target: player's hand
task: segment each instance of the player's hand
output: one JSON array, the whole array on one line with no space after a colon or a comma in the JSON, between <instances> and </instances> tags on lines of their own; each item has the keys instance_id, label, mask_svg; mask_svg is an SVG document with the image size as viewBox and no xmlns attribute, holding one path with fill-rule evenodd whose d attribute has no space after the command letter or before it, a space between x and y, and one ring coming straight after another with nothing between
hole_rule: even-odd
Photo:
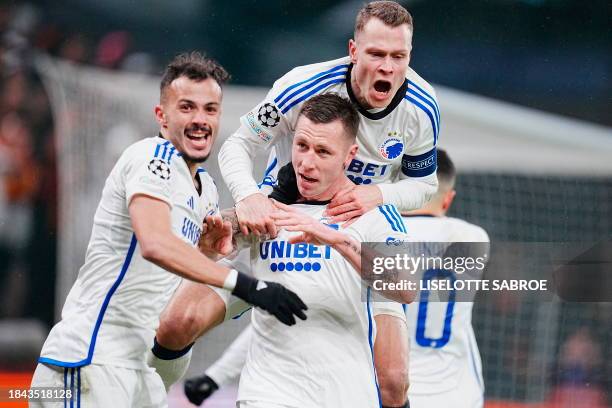
<instances>
[{"instance_id":1,"label":"player's hand","mask_svg":"<svg viewBox=\"0 0 612 408\"><path fill-rule=\"evenodd\" d=\"M251 232L257 236L267 235L267 239L275 238L277 234L276 228L270 216L274 209L270 200L261 193L256 193L248 196L236 204L236 212L242 233L246 236Z\"/></svg>"},{"instance_id":2,"label":"player's hand","mask_svg":"<svg viewBox=\"0 0 612 408\"><path fill-rule=\"evenodd\" d=\"M331 217L330 221L333 223L344 222L343 227L347 227L355 221L360 216L383 203L382 191L376 185L359 185L357 186L351 186L348 188L340 191L334 195L325 212L324 215Z\"/></svg>"},{"instance_id":3,"label":"player's hand","mask_svg":"<svg viewBox=\"0 0 612 408\"><path fill-rule=\"evenodd\" d=\"M225 256L233 252L234 248L232 241L232 227L230 222L224 220L219 216L206 216L198 246L201 252L209 256L212 256L217 254Z\"/></svg>"},{"instance_id":4,"label":"player's hand","mask_svg":"<svg viewBox=\"0 0 612 408\"><path fill-rule=\"evenodd\" d=\"M307 318L304 311L308 309L298 295L284 287L283 285L273 282L258 280L243 273L239 272L236 284L232 294L255 306L267 311L283 323L290 326L296 323L294 315L303 320Z\"/></svg>"},{"instance_id":5,"label":"player's hand","mask_svg":"<svg viewBox=\"0 0 612 408\"><path fill-rule=\"evenodd\" d=\"M185 381L184 386L184 391L189 401L197 406L200 406L204 400L211 396L219 387L214 380L205 374L204 375L190 378Z\"/></svg>"},{"instance_id":6,"label":"player's hand","mask_svg":"<svg viewBox=\"0 0 612 408\"><path fill-rule=\"evenodd\" d=\"M271 215L278 228L283 228L288 231L299 231L303 234L291 237L288 241L292 244L300 242L304 242L316 245L334 245L343 242L345 236L342 232L337 231L322 223L318 220L292 207L273 200L274 206L278 209Z\"/></svg>"}]
</instances>

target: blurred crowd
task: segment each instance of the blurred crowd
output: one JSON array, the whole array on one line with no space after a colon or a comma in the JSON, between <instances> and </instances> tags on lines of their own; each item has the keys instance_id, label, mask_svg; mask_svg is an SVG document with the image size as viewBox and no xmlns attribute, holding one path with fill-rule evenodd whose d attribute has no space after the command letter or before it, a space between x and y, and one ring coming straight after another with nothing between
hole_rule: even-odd
<instances>
[{"instance_id":1,"label":"blurred crowd","mask_svg":"<svg viewBox=\"0 0 612 408\"><path fill-rule=\"evenodd\" d=\"M150 74L157 70L156 62L150 54L133 51L129 32L123 31L111 31L95 37L66 28L45 18L44 10L28 3L15 2L11 4L0 4L0 175L2 185L0 189L0 300L0 318L35 317L48 325L53 324L57 234L57 188L55 140L52 111L47 95L33 65L36 52L43 52L76 63L93 65L113 70L118 69Z\"/></svg>"}]
</instances>

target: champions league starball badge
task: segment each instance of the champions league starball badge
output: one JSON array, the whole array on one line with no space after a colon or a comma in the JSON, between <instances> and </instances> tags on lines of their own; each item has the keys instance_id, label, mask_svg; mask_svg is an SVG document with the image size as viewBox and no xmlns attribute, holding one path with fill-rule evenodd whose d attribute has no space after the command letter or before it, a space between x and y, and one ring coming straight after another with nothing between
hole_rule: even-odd
<instances>
[{"instance_id":1,"label":"champions league starball badge","mask_svg":"<svg viewBox=\"0 0 612 408\"><path fill-rule=\"evenodd\" d=\"M148 169L155 175L163 180L168 180L170 177L170 168L168 164L164 161L160 159L156 158L151 160L148 165Z\"/></svg>"},{"instance_id":2,"label":"champions league starball badge","mask_svg":"<svg viewBox=\"0 0 612 408\"><path fill-rule=\"evenodd\" d=\"M269 103L264 103L260 108L258 112L258 121L264 126L270 128L277 126L280 121L280 115L277 108L273 104Z\"/></svg>"}]
</instances>

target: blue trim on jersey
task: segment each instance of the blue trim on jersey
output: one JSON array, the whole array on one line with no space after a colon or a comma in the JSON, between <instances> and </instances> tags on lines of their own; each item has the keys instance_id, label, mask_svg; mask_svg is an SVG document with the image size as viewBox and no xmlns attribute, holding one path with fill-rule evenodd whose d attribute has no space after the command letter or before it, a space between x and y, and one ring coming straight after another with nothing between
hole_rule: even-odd
<instances>
[{"instance_id":1,"label":"blue trim on jersey","mask_svg":"<svg viewBox=\"0 0 612 408\"><path fill-rule=\"evenodd\" d=\"M431 111L429 109L414 98L409 95L407 95L403 98L405 99L418 107L425 112L428 117L429 117L432 127L434 135L434 146L436 145L437 141L437 135L438 137L437 129L436 127L434 118Z\"/></svg>"},{"instance_id":2,"label":"blue trim on jersey","mask_svg":"<svg viewBox=\"0 0 612 408\"><path fill-rule=\"evenodd\" d=\"M168 148L169 142L165 142L163 145L163 152L161 156L162 159L164 159L166 158L166 154L168 150Z\"/></svg>"},{"instance_id":3,"label":"blue trim on jersey","mask_svg":"<svg viewBox=\"0 0 612 408\"><path fill-rule=\"evenodd\" d=\"M170 150L168 158L168 164L170 164L172 158L176 151L175 147L172 147Z\"/></svg>"},{"instance_id":4,"label":"blue trim on jersey","mask_svg":"<svg viewBox=\"0 0 612 408\"><path fill-rule=\"evenodd\" d=\"M273 186L274 184L273 180L269 175L278 163L277 157L275 157L271 164L268 167L265 171L262 180L262 182L258 184L258 188L260 188L260 190L263 185L266 185Z\"/></svg>"},{"instance_id":5,"label":"blue trim on jersey","mask_svg":"<svg viewBox=\"0 0 612 408\"><path fill-rule=\"evenodd\" d=\"M407 310L407 304L402 304L402 308L404 312L404 314Z\"/></svg>"},{"instance_id":6,"label":"blue trim on jersey","mask_svg":"<svg viewBox=\"0 0 612 408\"><path fill-rule=\"evenodd\" d=\"M249 308L243 311L237 315L233 317L231 318L235 320L236 320L240 318L247 312L253 308L251 307L249 307Z\"/></svg>"},{"instance_id":7,"label":"blue trim on jersey","mask_svg":"<svg viewBox=\"0 0 612 408\"><path fill-rule=\"evenodd\" d=\"M154 157L158 157L161 147L165 148L161 156L159 157L163 160L166 152L167 146L170 142L168 141L163 142L165 143L157 144L154 154Z\"/></svg>"},{"instance_id":8,"label":"blue trim on jersey","mask_svg":"<svg viewBox=\"0 0 612 408\"><path fill-rule=\"evenodd\" d=\"M433 174L437 168L437 153L436 146L429 151L419 155L414 156L406 155L406 154L402 157L401 170L403 174L409 177L424 177Z\"/></svg>"},{"instance_id":9,"label":"blue trim on jersey","mask_svg":"<svg viewBox=\"0 0 612 408\"><path fill-rule=\"evenodd\" d=\"M470 359L472 363L472 367L474 371L474 376L475 374L478 383L483 393L484 393L484 386L481 382L481 379L477 369L477 367L472 346L472 338L470 335L468 339L468 344L470 356Z\"/></svg>"},{"instance_id":10,"label":"blue trim on jersey","mask_svg":"<svg viewBox=\"0 0 612 408\"><path fill-rule=\"evenodd\" d=\"M67 408L67 403L66 398L67 392L67 376L68 368L64 368L64 408Z\"/></svg>"},{"instance_id":11,"label":"blue trim on jersey","mask_svg":"<svg viewBox=\"0 0 612 408\"><path fill-rule=\"evenodd\" d=\"M328 70L315 75L305 80L292 85L287 88L279 95L274 99L274 102L277 103L283 98L286 93L299 86L315 80L326 74L345 68L348 69L349 65L344 63L343 65L339 65L332 68Z\"/></svg>"},{"instance_id":12,"label":"blue trim on jersey","mask_svg":"<svg viewBox=\"0 0 612 408\"><path fill-rule=\"evenodd\" d=\"M367 291L366 304L368 320L368 341L371 353L373 370L374 374L375 384L377 392L379 403L379 408L382 408L382 399L380 389L377 378L375 363L375 359L373 347L373 325L371 309L370 302L371 288L368 286Z\"/></svg>"},{"instance_id":13,"label":"blue trim on jersey","mask_svg":"<svg viewBox=\"0 0 612 408\"><path fill-rule=\"evenodd\" d=\"M70 377L71 375L70 384L70 388L71 392L70 399L70 408L74 408L74 368L71 368L71 370Z\"/></svg>"},{"instance_id":14,"label":"blue trim on jersey","mask_svg":"<svg viewBox=\"0 0 612 408\"><path fill-rule=\"evenodd\" d=\"M111 299L124 277L131 262L132 257L136 247L137 241L135 234L133 234L128 252L120 273L117 279L107 294L101 309L93 332L88 355L88 362L91 362L94 351L98 333L106 310Z\"/></svg>"},{"instance_id":15,"label":"blue trim on jersey","mask_svg":"<svg viewBox=\"0 0 612 408\"><path fill-rule=\"evenodd\" d=\"M101 308L93 330L87 357L81 361L75 362L68 362L42 357L37 360L40 363L50 364L62 367L72 368L87 365L91 363L99 330L106 310L113 295L122 281L129 267L134 252L136 247L137 241L135 234L133 234L127 254L119 275L107 294Z\"/></svg>"},{"instance_id":16,"label":"blue trim on jersey","mask_svg":"<svg viewBox=\"0 0 612 408\"><path fill-rule=\"evenodd\" d=\"M342 71L330 73L320 77L315 81L300 88L296 90L283 99L277 106L280 109L282 109L284 105L288 103L291 99L302 93L316 85L323 82L324 80L336 77L342 77L344 80L348 71Z\"/></svg>"},{"instance_id":17,"label":"blue trim on jersey","mask_svg":"<svg viewBox=\"0 0 612 408\"><path fill-rule=\"evenodd\" d=\"M331 80L320 85L315 88L294 101L281 110L283 114L287 113L292 107L320 91L321 90L331 85L345 82L345 78L341 78L339 79Z\"/></svg>"},{"instance_id":18,"label":"blue trim on jersey","mask_svg":"<svg viewBox=\"0 0 612 408\"><path fill-rule=\"evenodd\" d=\"M386 207L386 208L389 212L392 218L397 221L399 228L401 232L406 233L406 229L402 218L394 205L389 204L384 206Z\"/></svg>"},{"instance_id":19,"label":"blue trim on jersey","mask_svg":"<svg viewBox=\"0 0 612 408\"><path fill-rule=\"evenodd\" d=\"M78 367L86 365L90 363L85 359L84 359L80 361L71 363L72 362L67 362L53 359L44 357L40 357L37 362L44 364L48 364L60 367L69 368Z\"/></svg>"},{"instance_id":20,"label":"blue trim on jersey","mask_svg":"<svg viewBox=\"0 0 612 408\"><path fill-rule=\"evenodd\" d=\"M407 93L409 93L417 98L430 107L433 111L435 116L434 117L435 133L439 133L440 125L439 118L439 114L436 106L429 100L422 95L411 88L407 88Z\"/></svg>"},{"instance_id":21,"label":"blue trim on jersey","mask_svg":"<svg viewBox=\"0 0 612 408\"><path fill-rule=\"evenodd\" d=\"M385 210L384 206L378 206L379 211L381 212L389 223L392 229L397 232L401 232L401 231L394 221L392 217L388 214L386 208Z\"/></svg>"},{"instance_id":22,"label":"blue trim on jersey","mask_svg":"<svg viewBox=\"0 0 612 408\"><path fill-rule=\"evenodd\" d=\"M81 367L77 368L77 408L80 408L81 387L81 379L80 368Z\"/></svg>"},{"instance_id":23,"label":"blue trim on jersey","mask_svg":"<svg viewBox=\"0 0 612 408\"><path fill-rule=\"evenodd\" d=\"M434 109L437 115L438 123L439 125L440 123L440 111L439 107L435 98L422 88L414 82L409 80L408 79L408 84L420 92L420 93L431 101L435 107Z\"/></svg>"}]
</instances>

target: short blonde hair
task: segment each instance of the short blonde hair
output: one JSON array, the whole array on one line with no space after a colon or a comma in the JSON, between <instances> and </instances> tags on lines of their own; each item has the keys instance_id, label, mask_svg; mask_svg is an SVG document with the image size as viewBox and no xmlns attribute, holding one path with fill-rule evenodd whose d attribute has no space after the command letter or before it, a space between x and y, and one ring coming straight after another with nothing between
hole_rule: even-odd
<instances>
[{"instance_id":1,"label":"short blonde hair","mask_svg":"<svg viewBox=\"0 0 612 408\"><path fill-rule=\"evenodd\" d=\"M413 20L411 14L401 5L393 1L372 1L364 6L358 13L356 18L354 34L356 36L358 32L362 31L369 20L373 17L377 18L390 27L397 27L406 23L412 31L413 27Z\"/></svg>"}]
</instances>

